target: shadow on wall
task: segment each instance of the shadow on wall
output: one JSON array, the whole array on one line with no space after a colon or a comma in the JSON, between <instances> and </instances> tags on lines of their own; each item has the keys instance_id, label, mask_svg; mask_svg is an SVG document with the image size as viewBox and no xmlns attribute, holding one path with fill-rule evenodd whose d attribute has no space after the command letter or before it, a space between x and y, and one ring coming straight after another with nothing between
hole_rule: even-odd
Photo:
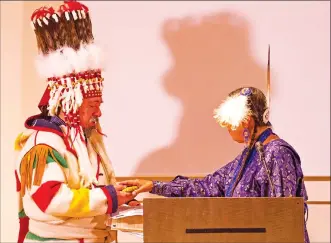
<instances>
[{"instance_id":1,"label":"shadow on wall","mask_svg":"<svg viewBox=\"0 0 331 243\"><path fill-rule=\"evenodd\" d=\"M163 37L172 54L173 60L173 65L165 75L163 80L165 88L169 95L177 97L183 105L183 112L178 130L178 134L174 142L168 146L157 150L148 155L138 163L134 173L136 176L151 175L199 175L213 172L235 158L238 153L242 150L242 146L232 140L226 129L219 127L213 117L213 111L232 90L245 85L253 86L265 90L266 88L266 67L261 67L254 61L254 55L250 52L249 31L249 26L243 17L230 13L222 13L214 15L202 17L199 23L192 18L166 21L163 28Z\"/></svg>"}]
</instances>

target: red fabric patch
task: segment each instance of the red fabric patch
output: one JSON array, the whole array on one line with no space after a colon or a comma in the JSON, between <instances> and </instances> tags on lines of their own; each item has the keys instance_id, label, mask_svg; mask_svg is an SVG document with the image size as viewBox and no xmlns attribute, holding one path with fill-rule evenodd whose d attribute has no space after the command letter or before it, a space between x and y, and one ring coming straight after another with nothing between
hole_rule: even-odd
<instances>
[{"instance_id":1,"label":"red fabric patch","mask_svg":"<svg viewBox=\"0 0 331 243\"><path fill-rule=\"evenodd\" d=\"M16 190L18 193L21 189L21 185L16 169L15 171L16 185Z\"/></svg>"},{"instance_id":2,"label":"red fabric patch","mask_svg":"<svg viewBox=\"0 0 331 243\"><path fill-rule=\"evenodd\" d=\"M62 182L56 181L49 181L47 182L42 184L38 189L32 196L33 200L42 211L45 212L47 208L58 191L60 189Z\"/></svg>"},{"instance_id":3,"label":"red fabric patch","mask_svg":"<svg viewBox=\"0 0 331 243\"><path fill-rule=\"evenodd\" d=\"M44 90L44 93L38 105L39 110L42 106L47 106L50 98L50 90L47 85L45 92Z\"/></svg>"},{"instance_id":4,"label":"red fabric patch","mask_svg":"<svg viewBox=\"0 0 331 243\"><path fill-rule=\"evenodd\" d=\"M37 130L34 140L34 145L38 144L36 142L38 133L40 132L38 131Z\"/></svg>"},{"instance_id":5,"label":"red fabric patch","mask_svg":"<svg viewBox=\"0 0 331 243\"><path fill-rule=\"evenodd\" d=\"M108 203L107 214L112 214L112 198L110 194L106 188L104 187L100 187L100 188L104 193L107 198Z\"/></svg>"},{"instance_id":6,"label":"red fabric patch","mask_svg":"<svg viewBox=\"0 0 331 243\"><path fill-rule=\"evenodd\" d=\"M28 233L29 229L29 219L28 217L24 217L19 219L20 226L18 239L18 243L23 243L26 235Z\"/></svg>"}]
</instances>

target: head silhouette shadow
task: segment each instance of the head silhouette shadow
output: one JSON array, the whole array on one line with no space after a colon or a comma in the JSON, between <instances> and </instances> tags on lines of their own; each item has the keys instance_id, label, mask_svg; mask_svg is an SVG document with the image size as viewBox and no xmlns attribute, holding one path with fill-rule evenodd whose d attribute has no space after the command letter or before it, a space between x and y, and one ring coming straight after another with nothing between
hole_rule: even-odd
<instances>
[{"instance_id":1,"label":"head silhouette shadow","mask_svg":"<svg viewBox=\"0 0 331 243\"><path fill-rule=\"evenodd\" d=\"M172 54L173 64L164 77L164 87L169 95L177 97L182 102L183 112L175 141L167 147L161 148L149 154L138 163L134 174L138 176L147 175L198 175L210 173L234 159L243 147L232 140L226 129L219 127L213 117L213 111L227 96L231 91L242 86L252 86L264 90L266 86L266 66L262 67L257 64L250 50L249 33L249 26L245 19L232 13L221 13L203 17L198 20L191 18L166 21L163 28L163 37Z\"/></svg>"}]
</instances>

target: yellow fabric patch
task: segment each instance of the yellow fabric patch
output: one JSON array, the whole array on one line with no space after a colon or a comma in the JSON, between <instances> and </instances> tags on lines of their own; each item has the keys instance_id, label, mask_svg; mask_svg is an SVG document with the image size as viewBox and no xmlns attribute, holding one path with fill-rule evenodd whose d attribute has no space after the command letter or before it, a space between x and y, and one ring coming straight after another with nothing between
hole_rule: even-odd
<instances>
[{"instance_id":1,"label":"yellow fabric patch","mask_svg":"<svg viewBox=\"0 0 331 243\"><path fill-rule=\"evenodd\" d=\"M19 134L16 138L14 143L14 147L15 151L21 151L23 147L33 132L34 131L29 131L31 132L27 132L25 133L23 132Z\"/></svg>"},{"instance_id":2,"label":"yellow fabric patch","mask_svg":"<svg viewBox=\"0 0 331 243\"><path fill-rule=\"evenodd\" d=\"M90 200L89 189L85 188L80 188L82 189L75 190L71 190L73 193L73 197L69 207L68 214L72 216L73 217L78 217L83 216L90 211Z\"/></svg>"},{"instance_id":3,"label":"yellow fabric patch","mask_svg":"<svg viewBox=\"0 0 331 243\"><path fill-rule=\"evenodd\" d=\"M14 145L14 147L15 151L19 151L21 150L23 146L21 142L22 141L22 137L23 133L20 133L15 140Z\"/></svg>"}]
</instances>

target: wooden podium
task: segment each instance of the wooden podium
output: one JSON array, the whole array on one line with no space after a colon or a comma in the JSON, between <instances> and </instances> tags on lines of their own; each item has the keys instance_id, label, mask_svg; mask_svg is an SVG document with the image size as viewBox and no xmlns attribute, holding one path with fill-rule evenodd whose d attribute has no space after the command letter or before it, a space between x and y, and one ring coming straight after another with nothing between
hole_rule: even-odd
<instances>
[{"instance_id":1,"label":"wooden podium","mask_svg":"<svg viewBox=\"0 0 331 243\"><path fill-rule=\"evenodd\" d=\"M304 203L303 198L298 198L293 197L289 198L145 198L143 202L143 225L144 243L173 242L189 242L193 243L204 242L202 243L213 242L260 243L264 242L275 243L304 243Z\"/></svg>"}]
</instances>

